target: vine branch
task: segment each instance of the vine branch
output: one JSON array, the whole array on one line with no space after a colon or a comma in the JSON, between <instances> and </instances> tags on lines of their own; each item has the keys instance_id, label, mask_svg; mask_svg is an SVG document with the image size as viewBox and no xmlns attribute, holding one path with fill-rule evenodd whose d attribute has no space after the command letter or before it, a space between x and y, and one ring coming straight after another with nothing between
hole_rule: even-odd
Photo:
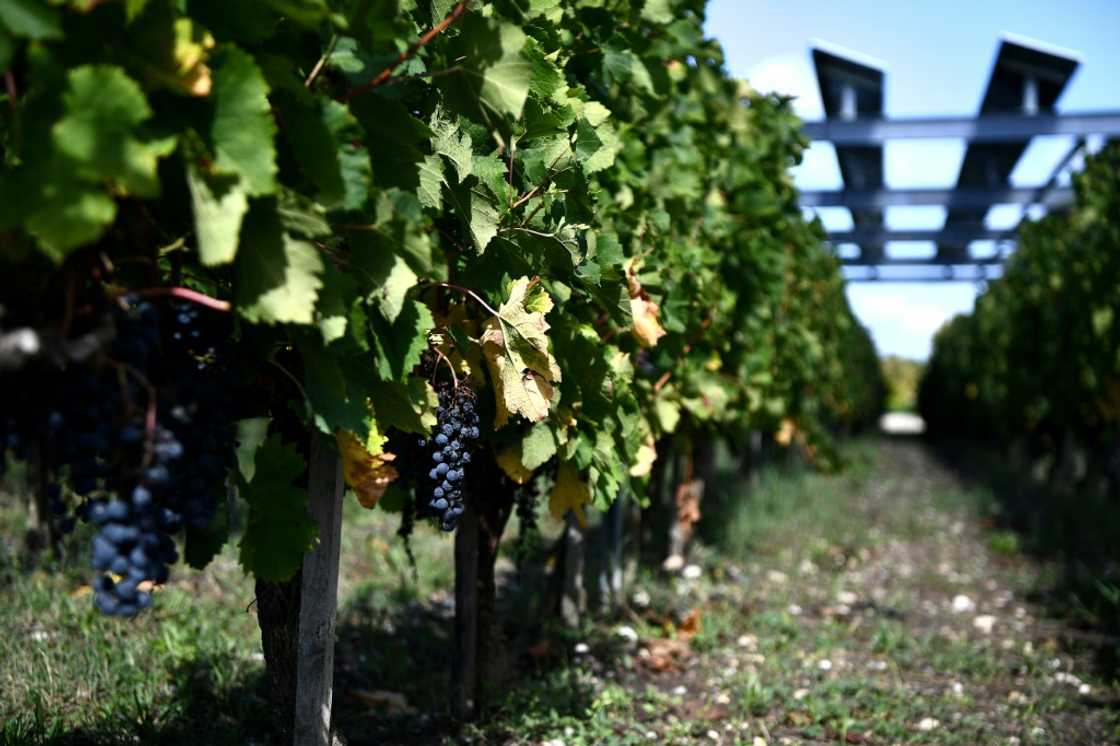
<instances>
[{"instance_id":1,"label":"vine branch","mask_svg":"<svg viewBox=\"0 0 1120 746\"><path fill-rule=\"evenodd\" d=\"M232 307L229 302L213 298L200 292L181 287L154 287L145 289L124 291L121 295L134 295L140 297L154 297L169 296L195 303L216 311L229 312Z\"/></svg>"},{"instance_id":2,"label":"vine branch","mask_svg":"<svg viewBox=\"0 0 1120 746\"><path fill-rule=\"evenodd\" d=\"M415 55L417 51L429 43L437 36L452 25L468 11L469 0L460 0L452 10L438 23L400 54L397 59L371 80L363 85L350 90L345 96L344 101L348 101L356 96L380 86L386 83L398 67Z\"/></svg>"},{"instance_id":3,"label":"vine branch","mask_svg":"<svg viewBox=\"0 0 1120 746\"><path fill-rule=\"evenodd\" d=\"M338 41L338 34L332 34L327 47L307 77L304 82L305 87L310 88L322 70L333 51Z\"/></svg>"}]
</instances>

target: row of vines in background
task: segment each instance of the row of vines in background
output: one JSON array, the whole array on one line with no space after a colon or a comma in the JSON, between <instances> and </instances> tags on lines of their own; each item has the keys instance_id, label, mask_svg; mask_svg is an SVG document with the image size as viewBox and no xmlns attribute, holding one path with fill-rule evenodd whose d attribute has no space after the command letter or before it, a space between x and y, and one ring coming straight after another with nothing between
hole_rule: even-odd
<instances>
[{"instance_id":1,"label":"row of vines in background","mask_svg":"<svg viewBox=\"0 0 1120 746\"><path fill-rule=\"evenodd\" d=\"M1077 199L1071 208L1021 226L1017 250L1007 261L1004 273L978 298L973 314L956 317L936 335L934 348L920 388L918 405L932 432L968 436L1007 445L1035 459L1046 457L1064 482L1076 475L1094 488L1120 491L1120 148L1112 144L1087 160L1084 170L1073 178Z\"/></svg>"},{"instance_id":2,"label":"row of vines in background","mask_svg":"<svg viewBox=\"0 0 1120 746\"><path fill-rule=\"evenodd\" d=\"M787 101L728 78L719 45L703 37L704 0L260 0L131 0L116 2L13 0L0 5L0 336L0 386L24 394L0 424L9 454L32 462L54 510L98 523L93 555L101 609L129 616L144 607L178 555L202 568L228 538L226 491L241 501L240 560L257 581L263 628L301 603L290 586L319 533L307 510L311 434L337 441L347 483L365 507L401 511L404 521L476 534L484 625L498 542L518 496L541 495L556 518L607 508L622 492L644 498L653 467L715 437L738 445L748 431L778 434L827 469L837 464L831 434L869 422L882 403L874 346L847 306L838 263L825 249L820 225L804 220L789 173L806 144ZM202 439L189 433L199 415L210 429ZM67 451L53 435L62 428L74 442Z\"/></svg>"}]
</instances>

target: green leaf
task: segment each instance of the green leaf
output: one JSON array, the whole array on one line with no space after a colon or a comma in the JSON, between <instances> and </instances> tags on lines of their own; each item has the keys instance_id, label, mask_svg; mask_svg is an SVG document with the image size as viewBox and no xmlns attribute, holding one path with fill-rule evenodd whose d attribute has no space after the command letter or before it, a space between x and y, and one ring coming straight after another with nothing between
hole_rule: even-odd
<instances>
[{"instance_id":1,"label":"green leaf","mask_svg":"<svg viewBox=\"0 0 1120 746\"><path fill-rule=\"evenodd\" d=\"M304 385L313 422L318 429L327 434L332 434L339 428L349 430L364 441L369 428L366 389L358 383L360 379L351 379L333 356L327 352L317 341L300 346L304 363Z\"/></svg>"},{"instance_id":2,"label":"green leaf","mask_svg":"<svg viewBox=\"0 0 1120 746\"><path fill-rule=\"evenodd\" d=\"M622 150L622 143L610 125L605 122L597 126L593 126L585 119L580 119L577 125L574 148L575 155L585 174L592 174L612 166L616 156Z\"/></svg>"},{"instance_id":3,"label":"green leaf","mask_svg":"<svg viewBox=\"0 0 1120 746\"><path fill-rule=\"evenodd\" d=\"M429 384L423 379L411 377L405 382L391 382L377 381L371 382L372 402L377 421L382 431L394 427L404 432L426 435L434 424L434 419L424 417L432 411L438 402L438 398Z\"/></svg>"},{"instance_id":4,"label":"green leaf","mask_svg":"<svg viewBox=\"0 0 1120 746\"><path fill-rule=\"evenodd\" d=\"M248 197L243 189L241 180L232 175L207 175L202 173L195 163L187 163L186 176L192 199L195 229L201 261L204 265L210 266L232 262L237 252L239 235L244 217L248 210Z\"/></svg>"},{"instance_id":5,"label":"green leaf","mask_svg":"<svg viewBox=\"0 0 1120 746\"><path fill-rule=\"evenodd\" d=\"M384 380L401 380L407 377L409 373L420 361L421 355L428 347L427 334L435 325L431 312L426 305L414 300L406 303L402 311L391 325L377 319L372 319L377 345L376 363L378 376Z\"/></svg>"},{"instance_id":6,"label":"green leaf","mask_svg":"<svg viewBox=\"0 0 1120 746\"><path fill-rule=\"evenodd\" d=\"M268 96L269 89L261 70L251 55L233 46L228 46L220 53L213 75L214 116L211 131L218 168L241 176L245 183L245 192L251 196L270 194L275 191L276 158L275 141L276 126L271 114Z\"/></svg>"},{"instance_id":7,"label":"green leaf","mask_svg":"<svg viewBox=\"0 0 1120 746\"><path fill-rule=\"evenodd\" d=\"M445 157L454 165L460 182L464 180L471 175L473 154L471 139L469 135L460 131L459 127L448 118L443 110L437 107L432 116L430 127L433 133L432 146L435 153Z\"/></svg>"},{"instance_id":8,"label":"green leaf","mask_svg":"<svg viewBox=\"0 0 1120 746\"><path fill-rule=\"evenodd\" d=\"M641 14L642 18L658 24L671 24L675 19L671 6L670 0L645 0Z\"/></svg>"},{"instance_id":9,"label":"green leaf","mask_svg":"<svg viewBox=\"0 0 1120 746\"><path fill-rule=\"evenodd\" d=\"M568 86L563 72L556 63L559 51L546 55L537 40L531 38L524 47L523 54L529 62L531 67L530 90L533 95L542 100L549 100L556 94Z\"/></svg>"},{"instance_id":10,"label":"green leaf","mask_svg":"<svg viewBox=\"0 0 1120 746\"><path fill-rule=\"evenodd\" d=\"M319 290L322 286L323 263L316 248L308 242L296 239L284 232L274 205L266 202L253 205L242 226L241 246L236 263L236 294L238 310L248 320L255 323L285 323L312 324L316 318L314 312Z\"/></svg>"},{"instance_id":11,"label":"green leaf","mask_svg":"<svg viewBox=\"0 0 1120 746\"><path fill-rule=\"evenodd\" d=\"M237 421L237 443L236 456L240 475L247 481L251 481L254 477L256 465L256 453L267 437L267 432L270 420L266 417L259 418L248 418Z\"/></svg>"},{"instance_id":12,"label":"green leaf","mask_svg":"<svg viewBox=\"0 0 1120 746\"><path fill-rule=\"evenodd\" d=\"M387 186L398 186L404 189L415 190L419 183L419 165L427 155L425 151L432 136L430 129L421 121L414 117L404 105L397 101L373 94L365 94L351 101L350 108L367 135L373 172L379 184Z\"/></svg>"},{"instance_id":13,"label":"green leaf","mask_svg":"<svg viewBox=\"0 0 1120 746\"><path fill-rule=\"evenodd\" d=\"M655 90L652 79L647 68L640 58L632 51L628 49L623 50L608 48L603 51L603 70L605 82L609 85L616 83L622 86L631 85L636 88L643 89L652 94Z\"/></svg>"},{"instance_id":14,"label":"green leaf","mask_svg":"<svg viewBox=\"0 0 1120 746\"><path fill-rule=\"evenodd\" d=\"M477 251L482 254L490 242L497 234L500 221L497 203L491 195L472 178L473 186L464 184L449 189L448 194L456 212L467 228Z\"/></svg>"},{"instance_id":15,"label":"green leaf","mask_svg":"<svg viewBox=\"0 0 1120 746\"><path fill-rule=\"evenodd\" d=\"M421 203L426 207L441 211L443 207L442 196L442 187L446 183L443 172L444 166L442 159L436 155L430 155L425 157L419 165L419 185L417 191L417 195Z\"/></svg>"},{"instance_id":16,"label":"green leaf","mask_svg":"<svg viewBox=\"0 0 1120 746\"><path fill-rule=\"evenodd\" d=\"M41 0L3 0L0 4L0 20L16 37L25 37L36 40L58 39L62 38L62 30L58 12Z\"/></svg>"},{"instance_id":17,"label":"green leaf","mask_svg":"<svg viewBox=\"0 0 1120 746\"><path fill-rule=\"evenodd\" d=\"M0 68L7 68L15 51L15 41L7 30L0 24Z\"/></svg>"},{"instance_id":18,"label":"green leaf","mask_svg":"<svg viewBox=\"0 0 1120 746\"><path fill-rule=\"evenodd\" d=\"M472 172L481 184L498 197L499 203L507 202L511 196L508 175L507 166L496 155L475 155L472 159Z\"/></svg>"},{"instance_id":19,"label":"green leaf","mask_svg":"<svg viewBox=\"0 0 1120 746\"><path fill-rule=\"evenodd\" d=\"M324 345L328 345L335 341L345 337L351 309L356 298L356 283L352 277L342 274L329 262L324 262L323 286L319 294L319 301L317 307L317 321Z\"/></svg>"},{"instance_id":20,"label":"green leaf","mask_svg":"<svg viewBox=\"0 0 1120 746\"><path fill-rule=\"evenodd\" d=\"M324 99L316 100L310 105L293 101L291 96L286 94L273 97L282 104L283 136L289 150L303 172L316 188L318 199L325 205L333 206L343 199L344 186L340 160L339 144L328 123L333 117L339 129L344 128L345 117L350 116L345 107L340 103Z\"/></svg>"},{"instance_id":21,"label":"green leaf","mask_svg":"<svg viewBox=\"0 0 1120 746\"><path fill-rule=\"evenodd\" d=\"M557 446L556 439L549 422L541 422L534 425L522 441L521 446L521 463L528 471L533 471L543 465L557 453Z\"/></svg>"},{"instance_id":22,"label":"green leaf","mask_svg":"<svg viewBox=\"0 0 1120 746\"><path fill-rule=\"evenodd\" d=\"M113 221L116 215L116 203L102 191L96 191L63 181L55 182L55 199L49 201L27 218L26 225L27 231L37 238L43 251L56 262L60 261L72 250L96 240Z\"/></svg>"},{"instance_id":23,"label":"green leaf","mask_svg":"<svg viewBox=\"0 0 1120 746\"><path fill-rule=\"evenodd\" d=\"M520 53L526 42L526 36L517 26L503 23L471 13L461 24L460 53L464 58L462 70L466 79L466 91L486 109L497 114L519 117L529 91L533 67ZM456 77L449 78L451 86L463 86Z\"/></svg>"},{"instance_id":24,"label":"green leaf","mask_svg":"<svg viewBox=\"0 0 1120 746\"><path fill-rule=\"evenodd\" d=\"M254 478L247 482L242 480L240 485L241 495L249 505L248 521L239 545L241 563L246 571L261 580L279 582L289 579L299 568L306 552L314 546L318 533L318 526L308 513L308 493L292 484L306 471L306 464L297 452L274 435L268 438L256 453Z\"/></svg>"},{"instance_id":25,"label":"green leaf","mask_svg":"<svg viewBox=\"0 0 1120 746\"><path fill-rule=\"evenodd\" d=\"M63 99L64 117L53 127L52 136L57 151L74 162L74 173L81 178L96 182L105 181L116 184L127 193L150 197L158 196L157 160L171 152L177 143L174 137L145 141L138 138L136 131L139 125L151 116L151 110L140 86L118 67L104 65L94 66L87 65L72 69L69 73Z\"/></svg>"},{"instance_id":26,"label":"green leaf","mask_svg":"<svg viewBox=\"0 0 1120 746\"><path fill-rule=\"evenodd\" d=\"M229 538L229 512L225 507L225 499L218 499L218 508L210 522L205 527L199 528L188 525L184 530L184 539L183 558L187 565L197 570L203 570L221 550ZM218 489L224 494L224 486L219 485Z\"/></svg>"}]
</instances>

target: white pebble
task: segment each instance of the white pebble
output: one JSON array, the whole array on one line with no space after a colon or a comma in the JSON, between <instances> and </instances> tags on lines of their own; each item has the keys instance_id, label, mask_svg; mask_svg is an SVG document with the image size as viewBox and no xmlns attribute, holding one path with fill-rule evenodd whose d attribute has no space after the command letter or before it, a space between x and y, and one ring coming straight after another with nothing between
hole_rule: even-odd
<instances>
[{"instance_id":1,"label":"white pebble","mask_svg":"<svg viewBox=\"0 0 1120 746\"><path fill-rule=\"evenodd\" d=\"M940 726L939 720L931 717L926 717L921 720L918 725L918 730L926 732L934 730Z\"/></svg>"},{"instance_id":2,"label":"white pebble","mask_svg":"<svg viewBox=\"0 0 1120 746\"><path fill-rule=\"evenodd\" d=\"M738 637L737 644L741 647L752 649L756 648L758 640L755 635L745 634Z\"/></svg>"},{"instance_id":3,"label":"white pebble","mask_svg":"<svg viewBox=\"0 0 1120 746\"><path fill-rule=\"evenodd\" d=\"M708 730L706 734L709 739L717 743L721 741L720 735L717 731L713 730Z\"/></svg>"},{"instance_id":4,"label":"white pebble","mask_svg":"<svg viewBox=\"0 0 1120 746\"><path fill-rule=\"evenodd\" d=\"M975 610L976 606L975 602L967 596L962 594L958 594L952 599L951 606L953 613L967 613Z\"/></svg>"},{"instance_id":5,"label":"white pebble","mask_svg":"<svg viewBox=\"0 0 1120 746\"><path fill-rule=\"evenodd\" d=\"M623 625L616 628L615 631L616 636L620 637L632 643L637 642L639 638L637 633L631 626Z\"/></svg>"},{"instance_id":6,"label":"white pebble","mask_svg":"<svg viewBox=\"0 0 1120 746\"><path fill-rule=\"evenodd\" d=\"M973 618L973 626L978 630L985 634L990 634L996 622L996 618L992 615L981 615Z\"/></svg>"},{"instance_id":7,"label":"white pebble","mask_svg":"<svg viewBox=\"0 0 1120 746\"><path fill-rule=\"evenodd\" d=\"M777 570L769 570L766 575L766 579L770 582L778 585L785 584L788 580L787 575Z\"/></svg>"},{"instance_id":8,"label":"white pebble","mask_svg":"<svg viewBox=\"0 0 1120 746\"><path fill-rule=\"evenodd\" d=\"M1082 683L1078 676L1073 674L1060 671L1053 676L1056 683L1067 684L1072 686L1079 687Z\"/></svg>"}]
</instances>

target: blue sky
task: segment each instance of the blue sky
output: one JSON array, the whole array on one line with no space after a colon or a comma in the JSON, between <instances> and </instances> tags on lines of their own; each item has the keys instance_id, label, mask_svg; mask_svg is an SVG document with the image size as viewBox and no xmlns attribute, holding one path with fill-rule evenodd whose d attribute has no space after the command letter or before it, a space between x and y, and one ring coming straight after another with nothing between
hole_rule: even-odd
<instances>
[{"instance_id":1,"label":"blue sky","mask_svg":"<svg viewBox=\"0 0 1120 746\"><path fill-rule=\"evenodd\" d=\"M797 96L796 111L808 121L824 118L809 54L816 42L852 50L875 61L886 71L884 103L887 117L976 115L1001 36L1009 33L1073 51L1082 62L1057 105L1058 111L1079 112L1120 108L1120 0L940 0L878 0L710 0L706 32L723 43L731 75L748 79L759 90L775 90ZM928 357L932 334L953 314L970 311L978 289L974 283L881 283L849 283L848 294L854 310L871 330L881 354L897 354L920 359ZM885 180L893 188L952 187L965 149L963 141L949 139L894 142L885 147ZM1012 184L1025 186L1043 183L1071 144L1070 137L1035 138L1011 176ZM832 146L814 143L794 177L803 189L836 189L842 186ZM939 229L945 212L936 207L888 208L885 220L891 228ZM996 205L985 219L990 228L1012 228L1021 217L1021 207ZM843 208L822 208L819 214L828 229L841 230L851 226L850 214ZM932 245L887 245L888 254L932 253ZM977 242L974 253L994 251L993 244ZM1092 151L1101 145L1096 137L1088 142Z\"/></svg>"}]
</instances>

